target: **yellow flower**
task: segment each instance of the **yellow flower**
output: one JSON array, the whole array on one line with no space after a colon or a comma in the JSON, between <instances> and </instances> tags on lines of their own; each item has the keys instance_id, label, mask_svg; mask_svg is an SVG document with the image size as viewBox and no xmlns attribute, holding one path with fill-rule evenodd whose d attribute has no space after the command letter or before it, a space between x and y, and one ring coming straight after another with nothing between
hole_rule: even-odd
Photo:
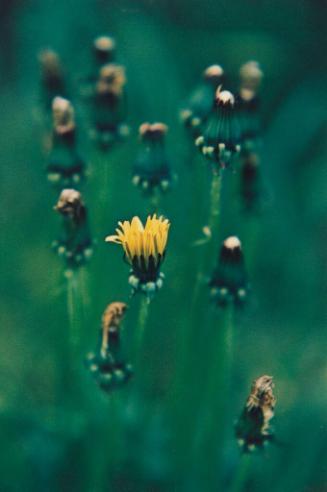
<instances>
[{"instance_id":1,"label":"yellow flower","mask_svg":"<svg viewBox=\"0 0 327 492\"><path fill-rule=\"evenodd\" d=\"M105 241L121 244L124 250L126 259L133 269L133 273L140 283L156 282L158 276L160 265L164 258L166 249L170 224L168 220L161 216L157 218L156 213L152 217L148 216L145 226L141 222L140 218L136 216L130 221L119 222L119 228L115 229L117 234L106 237Z\"/></svg>"}]
</instances>

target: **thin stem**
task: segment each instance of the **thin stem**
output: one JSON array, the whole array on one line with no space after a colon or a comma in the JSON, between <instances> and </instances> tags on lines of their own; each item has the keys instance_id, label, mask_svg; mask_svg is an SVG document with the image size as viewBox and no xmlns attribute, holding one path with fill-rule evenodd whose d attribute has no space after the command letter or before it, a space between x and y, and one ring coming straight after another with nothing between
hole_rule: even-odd
<instances>
[{"instance_id":1,"label":"thin stem","mask_svg":"<svg viewBox=\"0 0 327 492\"><path fill-rule=\"evenodd\" d=\"M208 307L208 296L205 297L201 295L202 287L210 266L208 262L212 263L213 250L216 245L214 239L217 233L220 208L221 184L222 176L217 173L213 175L211 186L209 214L206 228L210 228L210 232L205 239L201 239L194 244L196 246L205 245L205 248L198 248L196 254L201 256L198 260L199 268L195 280L195 284L192 296L190 301L189 318L184 324L184 329L181 328L178 339L178 357L175 381L173 390L176 395L187 379L188 375L194 366L194 359L189 355L198 353L199 349L198 344L198 330L205 322L209 311Z\"/></svg>"},{"instance_id":2,"label":"thin stem","mask_svg":"<svg viewBox=\"0 0 327 492\"><path fill-rule=\"evenodd\" d=\"M142 295L140 302L139 314L137 323L136 328L136 332L135 351L137 360L141 359L139 356L142 351L145 334L145 330L147 322L149 312L149 308L150 300L146 296Z\"/></svg>"},{"instance_id":3,"label":"thin stem","mask_svg":"<svg viewBox=\"0 0 327 492\"><path fill-rule=\"evenodd\" d=\"M158 189L154 189L152 196L150 198L150 212L151 214L156 213L158 213L160 200L160 193Z\"/></svg>"},{"instance_id":4,"label":"thin stem","mask_svg":"<svg viewBox=\"0 0 327 492\"><path fill-rule=\"evenodd\" d=\"M76 280L76 274L73 270L69 270L66 272L67 284L67 305L69 324L69 331L70 345L73 358L79 345L80 337L80 331L78 311L77 302L77 296L76 287L77 289Z\"/></svg>"},{"instance_id":5,"label":"thin stem","mask_svg":"<svg viewBox=\"0 0 327 492\"><path fill-rule=\"evenodd\" d=\"M222 174L215 172L212 178L210 192L210 196L209 213L207 223L202 230L205 237L196 241L193 246L199 246L208 242L214 243L217 235L218 229L218 221L220 214L220 202L221 194Z\"/></svg>"},{"instance_id":6,"label":"thin stem","mask_svg":"<svg viewBox=\"0 0 327 492\"><path fill-rule=\"evenodd\" d=\"M240 492L244 489L245 481L248 475L250 465L252 456L248 453L246 453L241 456L240 461L231 485L230 492Z\"/></svg>"},{"instance_id":7,"label":"thin stem","mask_svg":"<svg viewBox=\"0 0 327 492\"><path fill-rule=\"evenodd\" d=\"M207 470L201 470L202 476L210 483L216 483L218 474L217 465L218 459L217 450L219 447L219 455L221 458L226 433L230 431L232 424L229 420L229 411L231 403L232 375L233 348L234 328L234 306L230 304L222 314L223 318L221 325L219 322L220 317L216 311L212 313L213 316L210 321L212 325L212 338L210 342L209 349L212 347L213 353L206 359L212 361L207 377L208 382L201 400L202 404L197 415L195 426L196 431L193 446L195 456L205 449L208 456L205 466Z\"/></svg>"},{"instance_id":8,"label":"thin stem","mask_svg":"<svg viewBox=\"0 0 327 492\"><path fill-rule=\"evenodd\" d=\"M220 210L220 204L221 182L221 174L214 172L211 185L210 196L210 209L208 225L212 235L216 232L217 220L219 216Z\"/></svg>"}]
</instances>

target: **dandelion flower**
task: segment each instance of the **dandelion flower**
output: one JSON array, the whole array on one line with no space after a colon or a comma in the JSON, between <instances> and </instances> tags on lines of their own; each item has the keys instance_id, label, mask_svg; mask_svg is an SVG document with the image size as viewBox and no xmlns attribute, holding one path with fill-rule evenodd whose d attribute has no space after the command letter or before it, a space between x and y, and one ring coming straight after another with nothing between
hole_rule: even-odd
<instances>
[{"instance_id":1,"label":"dandelion flower","mask_svg":"<svg viewBox=\"0 0 327 492\"><path fill-rule=\"evenodd\" d=\"M162 216L157 217L155 213L152 217L149 215L144 226L139 217L133 217L131 221L118 222L119 228L115 229L117 234L106 237L106 241L119 244L123 247L125 258L132 268L129 282L135 291L140 290L149 295L153 294L157 290L161 288L163 281L163 274L159 271L165 256L170 225L169 221Z\"/></svg>"}]
</instances>

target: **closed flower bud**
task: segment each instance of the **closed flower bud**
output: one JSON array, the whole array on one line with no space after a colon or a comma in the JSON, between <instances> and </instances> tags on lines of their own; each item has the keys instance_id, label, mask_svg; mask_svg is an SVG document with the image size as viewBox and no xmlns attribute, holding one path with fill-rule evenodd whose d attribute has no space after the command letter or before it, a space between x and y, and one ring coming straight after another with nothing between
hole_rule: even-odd
<instances>
[{"instance_id":1,"label":"closed flower bud","mask_svg":"<svg viewBox=\"0 0 327 492\"><path fill-rule=\"evenodd\" d=\"M248 285L247 276L245 271L243 254L240 241L236 236L231 236L224 241L221 248L218 264L210 282L210 290L212 299L220 306L225 306L230 303L234 303L236 305L241 305L246 301L248 294Z\"/></svg>"},{"instance_id":2,"label":"closed flower bud","mask_svg":"<svg viewBox=\"0 0 327 492\"><path fill-rule=\"evenodd\" d=\"M221 85L223 79L224 71L220 65L211 65L203 72L203 82L194 91L191 95L188 102L180 113L180 115L185 127L190 133L193 138L195 138L201 134L201 126L211 111L217 88Z\"/></svg>"},{"instance_id":3,"label":"closed flower bud","mask_svg":"<svg viewBox=\"0 0 327 492\"><path fill-rule=\"evenodd\" d=\"M95 59L99 66L109 63L113 61L115 56L116 44L115 40L111 37L106 35L102 35L97 37L94 41L93 46Z\"/></svg>"},{"instance_id":4,"label":"closed flower bud","mask_svg":"<svg viewBox=\"0 0 327 492\"><path fill-rule=\"evenodd\" d=\"M140 126L139 131L141 142L141 149L137 159L133 167L133 178L132 182L142 190L144 194L151 194L157 189L163 192L167 191L171 185L173 177L171 171L169 162L166 154L165 141L165 136L168 130L167 126L162 123L156 123L152 124L144 123Z\"/></svg>"},{"instance_id":5,"label":"closed flower bud","mask_svg":"<svg viewBox=\"0 0 327 492\"><path fill-rule=\"evenodd\" d=\"M126 79L124 67L116 64L109 63L101 67L98 76L93 97L93 117L94 130L93 134L95 139L102 149L106 149L118 139L125 138L128 134L128 128L125 122L126 114L126 98L125 91Z\"/></svg>"},{"instance_id":6,"label":"closed flower bud","mask_svg":"<svg viewBox=\"0 0 327 492\"><path fill-rule=\"evenodd\" d=\"M235 99L232 93L225 90L221 91L220 86L217 91L213 107L207 119L200 136L195 141L196 146L200 149L201 153L209 160L213 162L218 169L227 167L231 161L234 155L240 151L240 132L235 113Z\"/></svg>"}]
</instances>

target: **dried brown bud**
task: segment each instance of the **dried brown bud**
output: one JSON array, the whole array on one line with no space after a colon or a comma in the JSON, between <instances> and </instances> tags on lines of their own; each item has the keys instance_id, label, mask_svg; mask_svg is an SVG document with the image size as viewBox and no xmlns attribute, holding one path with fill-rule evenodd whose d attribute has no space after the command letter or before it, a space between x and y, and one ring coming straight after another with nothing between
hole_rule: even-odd
<instances>
[{"instance_id":1,"label":"dried brown bud","mask_svg":"<svg viewBox=\"0 0 327 492\"><path fill-rule=\"evenodd\" d=\"M127 308L126 304L122 302L113 302L108 305L103 314L102 319L102 345L101 350L104 354L108 348L109 344L109 339L110 333L117 333Z\"/></svg>"},{"instance_id":2,"label":"dried brown bud","mask_svg":"<svg viewBox=\"0 0 327 492\"><path fill-rule=\"evenodd\" d=\"M44 49L39 53L38 58L41 65L42 71L45 79L54 78L62 78L62 69L60 60L58 54L54 51L50 49Z\"/></svg>"},{"instance_id":3,"label":"dried brown bud","mask_svg":"<svg viewBox=\"0 0 327 492\"><path fill-rule=\"evenodd\" d=\"M163 123L161 123L157 122L152 124L148 123L143 123L139 128L139 134L142 138L146 136L162 136L166 134L168 130L168 126Z\"/></svg>"},{"instance_id":4,"label":"dried brown bud","mask_svg":"<svg viewBox=\"0 0 327 492\"><path fill-rule=\"evenodd\" d=\"M270 426L270 422L274 415L274 409L276 402L273 392L274 385L271 376L263 375L254 381L252 385L250 394L247 400L243 411L236 426L236 435L239 443L244 452L252 451L256 448L262 448L265 443L273 439L273 435Z\"/></svg>"},{"instance_id":5,"label":"dried brown bud","mask_svg":"<svg viewBox=\"0 0 327 492\"><path fill-rule=\"evenodd\" d=\"M96 90L98 94L112 94L117 97L121 96L124 87L126 83L125 68L122 66L114 64L108 64L101 67L99 74L99 78L96 85Z\"/></svg>"},{"instance_id":6,"label":"dried brown bud","mask_svg":"<svg viewBox=\"0 0 327 492\"><path fill-rule=\"evenodd\" d=\"M100 51L107 52L113 51L116 47L116 44L114 39L108 36L98 36L94 41L94 45L95 49Z\"/></svg>"},{"instance_id":7,"label":"dried brown bud","mask_svg":"<svg viewBox=\"0 0 327 492\"><path fill-rule=\"evenodd\" d=\"M262 412L264 421L263 428L262 427L263 434L268 427L270 421L274 414L274 408L276 403L276 399L273 394L273 387L274 389L273 379L271 376L263 375L254 381L252 385L251 392L246 404L246 408L250 411L254 408L260 408Z\"/></svg>"},{"instance_id":8,"label":"dried brown bud","mask_svg":"<svg viewBox=\"0 0 327 492\"><path fill-rule=\"evenodd\" d=\"M53 125L56 133L63 135L63 134L71 132L75 129L75 117L74 110L72 104L68 100L61 97L55 97L53 100L52 105Z\"/></svg>"},{"instance_id":9,"label":"dried brown bud","mask_svg":"<svg viewBox=\"0 0 327 492\"><path fill-rule=\"evenodd\" d=\"M54 209L64 216L72 217L70 218L75 219L80 218L82 211L85 209L81 194L80 192L74 189L63 189L59 197L58 201Z\"/></svg>"},{"instance_id":10,"label":"dried brown bud","mask_svg":"<svg viewBox=\"0 0 327 492\"><path fill-rule=\"evenodd\" d=\"M250 61L242 65L240 69L241 89L244 93L244 96L249 98L252 92L254 95L258 90L261 83L263 77L263 73L257 61ZM247 90L248 92L244 91Z\"/></svg>"},{"instance_id":11,"label":"dried brown bud","mask_svg":"<svg viewBox=\"0 0 327 492\"><path fill-rule=\"evenodd\" d=\"M204 74L203 74L205 79L215 79L220 78L223 76L224 72L223 68L219 65L211 65L205 69Z\"/></svg>"}]
</instances>

